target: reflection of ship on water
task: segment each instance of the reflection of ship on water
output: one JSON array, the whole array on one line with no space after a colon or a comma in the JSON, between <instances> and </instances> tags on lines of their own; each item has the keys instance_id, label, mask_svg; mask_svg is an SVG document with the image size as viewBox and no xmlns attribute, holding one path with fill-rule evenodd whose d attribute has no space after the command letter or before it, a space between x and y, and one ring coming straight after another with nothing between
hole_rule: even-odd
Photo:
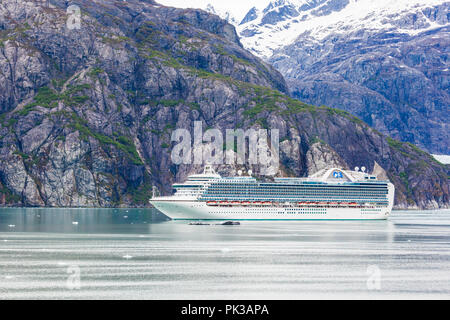
<instances>
[{"instance_id":1,"label":"reflection of ship on water","mask_svg":"<svg viewBox=\"0 0 450 320\"><path fill-rule=\"evenodd\" d=\"M186 182L174 184L175 195L167 197L156 197L151 199L151 203L159 210L171 218L179 220L290 220L310 220L387 219L392 209L394 200L394 186L388 181L380 181L374 176L358 171L343 170L335 168L322 170L307 178L276 178L270 182L261 182L250 176L222 177L213 170L211 166L206 166L203 173L189 176Z\"/></svg>"}]
</instances>

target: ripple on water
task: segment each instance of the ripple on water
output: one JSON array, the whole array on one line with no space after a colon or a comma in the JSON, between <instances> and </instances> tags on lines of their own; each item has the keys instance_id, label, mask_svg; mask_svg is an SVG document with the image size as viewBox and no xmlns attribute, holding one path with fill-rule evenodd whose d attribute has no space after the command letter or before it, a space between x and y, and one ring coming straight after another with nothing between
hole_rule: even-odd
<instances>
[{"instance_id":1,"label":"ripple on water","mask_svg":"<svg viewBox=\"0 0 450 320\"><path fill-rule=\"evenodd\" d=\"M127 299L292 299L326 297L391 298L450 297L450 211L424 212L395 212L388 221L347 221L244 222L239 226L192 226L182 222L166 221L145 210L69 209L0 209L0 298L59 299L68 298ZM379 279L379 290L369 290L368 282ZM125 212L128 218L122 219Z\"/></svg>"}]
</instances>

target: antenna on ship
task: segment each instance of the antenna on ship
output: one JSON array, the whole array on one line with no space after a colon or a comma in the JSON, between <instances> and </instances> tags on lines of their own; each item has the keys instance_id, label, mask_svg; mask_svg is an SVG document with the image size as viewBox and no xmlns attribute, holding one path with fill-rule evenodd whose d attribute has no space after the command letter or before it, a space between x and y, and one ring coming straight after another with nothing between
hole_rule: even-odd
<instances>
[{"instance_id":1,"label":"antenna on ship","mask_svg":"<svg viewBox=\"0 0 450 320\"><path fill-rule=\"evenodd\" d=\"M240 177L242 174L242 170L238 170L238 172L237 172Z\"/></svg>"},{"instance_id":2,"label":"antenna on ship","mask_svg":"<svg viewBox=\"0 0 450 320\"><path fill-rule=\"evenodd\" d=\"M253 174L252 170L248 170L248 175L251 176L252 176L252 172Z\"/></svg>"},{"instance_id":3,"label":"antenna on ship","mask_svg":"<svg viewBox=\"0 0 450 320\"><path fill-rule=\"evenodd\" d=\"M366 167L363 166L362 168L361 166L361 170L364 174L366 170Z\"/></svg>"},{"instance_id":4,"label":"antenna on ship","mask_svg":"<svg viewBox=\"0 0 450 320\"><path fill-rule=\"evenodd\" d=\"M359 167L357 165L354 169L355 172L358 172L359 171Z\"/></svg>"},{"instance_id":5,"label":"antenna on ship","mask_svg":"<svg viewBox=\"0 0 450 320\"><path fill-rule=\"evenodd\" d=\"M153 185L152 188L152 198L158 197L159 195L159 191L157 187Z\"/></svg>"}]
</instances>

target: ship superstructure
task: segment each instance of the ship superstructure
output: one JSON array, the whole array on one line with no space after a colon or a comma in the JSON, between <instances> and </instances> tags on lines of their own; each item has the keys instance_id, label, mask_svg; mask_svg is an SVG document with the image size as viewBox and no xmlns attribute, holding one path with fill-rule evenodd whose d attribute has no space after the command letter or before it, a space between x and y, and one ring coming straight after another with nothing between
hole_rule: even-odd
<instances>
[{"instance_id":1,"label":"ship superstructure","mask_svg":"<svg viewBox=\"0 0 450 320\"><path fill-rule=\"evenodd\" d=\"M154 206L170 218L178 220L309 220L326 219L330 220L365 219L387 219L392 209L394 200L394 186L388 181L380 181L376 177L360 171L343 170L338 168L322 170L307 178L275 178L271 181L260 181L250 176L222 177L213 170L211 166L206 166L203 173L189 176L186 182L172 185L175 191L173 196L153 198L151 202Z\"/></svg>"}]
</instances>

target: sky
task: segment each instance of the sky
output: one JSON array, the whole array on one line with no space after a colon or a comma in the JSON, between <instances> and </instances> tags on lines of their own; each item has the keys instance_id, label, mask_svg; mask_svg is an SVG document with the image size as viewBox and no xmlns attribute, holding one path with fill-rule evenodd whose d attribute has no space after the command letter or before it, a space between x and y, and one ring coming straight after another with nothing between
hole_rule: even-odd
<instances>
[{"instance_id":1,"label":"sky","mask_svg":"<svg viewBox=\"0 0 450 320\"><path fill-rule=\"evenodd\" d=\"M224 12L228 11L239 20L244 18L247 12L254 6L259 7L263 7L269 3L269 0L155 0L159 3L168 6L183 8L198 8L202 9L206 7L209 3L213 5L216 9Z\"/></svg>"}]
</instances>

